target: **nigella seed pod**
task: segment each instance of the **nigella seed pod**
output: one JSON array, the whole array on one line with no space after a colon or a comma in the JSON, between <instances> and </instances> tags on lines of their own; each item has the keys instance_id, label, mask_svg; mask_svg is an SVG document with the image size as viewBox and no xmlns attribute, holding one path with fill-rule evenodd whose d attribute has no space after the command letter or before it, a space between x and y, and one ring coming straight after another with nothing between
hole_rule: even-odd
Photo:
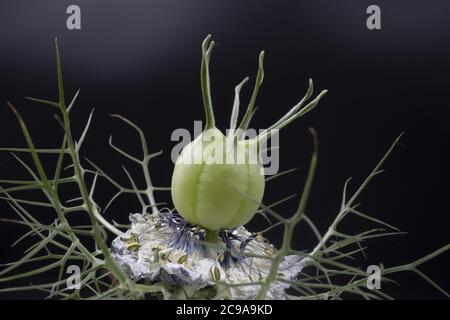
<instances>
[{"instance_id":1,"label":"nigella seed pod","mask_svg":"<svg viewBox=\"0 0 450 320\"><path fill-rule=\"evenodd\" d=\"M177 160L173 171L171 188L172 198L175 208L181 216L191 223L196 224L208 230L214 230L237 227L250 221L256 212L263 197L265 186L264 172L260 159L259 148L269 137L272 133L277 131L314 108L326 91L322 91L316 98L304 106L313 93L313 85L310 79L308 90L304 98L277 122L254 138L246 139L244 134L254 113L256 98L264 76L263 66L264 50L259 57L259 67L251 99L239 126L237 126L239 111L239 94L242 87L249 79L245 78L235 89L235 98L231 117L230 126L226 136L216 128L212 103L210 86L209 63L214 44L210 35L202 43L201 83L206 120L205 129L196 139L184 147Z\"/></svg>"},{"instance_id":2,"label":"nigella seed pod","mask_svg":"<svg viewBox=\"0 0 450 320\"><path fill-rule=\"evenodd\" d=\"M257 210L263 196L265 184L265 180L259 160L252 163L251 150L247 141L238 141L233 147L227 146L226 138L219 130L214 128L206 131L183 149L176 163L172 178L172 197L175 207L181 216L190 222L211 230L217 230L221 228L231 228L248 223ZM213 139L206 139L210 134ZM194 161L198 158L202 161ZM226 163L228 158L230 163Z\"/></svg>"}]
</instances>

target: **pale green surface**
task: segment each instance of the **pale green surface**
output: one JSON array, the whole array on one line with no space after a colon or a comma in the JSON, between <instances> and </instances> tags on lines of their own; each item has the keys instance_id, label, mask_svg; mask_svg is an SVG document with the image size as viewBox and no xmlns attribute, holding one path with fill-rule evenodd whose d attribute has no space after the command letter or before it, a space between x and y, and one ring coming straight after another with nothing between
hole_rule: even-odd
<instances>
[{"instance_id":1,"label":"pale green surface","mask_svg":"<svg viewBox=\"0 0 450 320\"><path fill-rule=\"evenodd\" d=\"M204 133L184 148L176 163L172 178L172 197L175 207L181 216L190 222L211 230L216 230L222 228L230 228L245 224L253 217L263 196L265 183L264 176L261 172L260 164L250 164L248 154L248 143L241 141L237 143L235 154L245 160L244 163L215 163L211 160L216 156L221 144L228 153L233 151L225 149L226 137L217 129L209 129L216 141L206 141ZM193 159L202 159L201 163L193 162ZM221 158L226 159L224 152Z\"/></svg>"}]
</instances>

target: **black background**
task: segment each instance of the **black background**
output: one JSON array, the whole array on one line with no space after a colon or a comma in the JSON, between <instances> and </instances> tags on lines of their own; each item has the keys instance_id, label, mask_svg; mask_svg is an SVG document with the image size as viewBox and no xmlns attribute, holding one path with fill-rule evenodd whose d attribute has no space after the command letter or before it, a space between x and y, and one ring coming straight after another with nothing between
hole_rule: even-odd
<instances>
[{"instance_id":1,"label":"black background","mask_svg":"<svg viewBox=\"0 0 450 320\"><path fill-rule=\"evenodd\" d=\"M448 243L449 126L448 121L450 5L447 1L376 1L382 12L382 30L369 31L366 27L366 9L373 1L203 1L136 1L1 1L0 8L0 146L26 146L14 116L6 106L6 101L14 102L27 123L38 147L59 147L61 130L53 118L53 109L24 100L24 96L57 99L53 38L57 36L60 42L67 100L80 88L80 97L71 115L74 134L79 137L91 109L95 108L94 120L81 152L125 183L126 179L120 167L122 159L114 154L107 145L108 135L113 134L115 143L132 152L139 152L139 143L133 132L108 114L120 113L144 129L152 151L164 150L164 155L151 162L152 177L156 185L169 186L173 166L169 154L175 143L169 140L175 128L193 129L193 121L204 119L199 82L200 43L209 32L217 43L211 62L212 94L219 128L226 129L231 111L234 86L246 76L256 76L258 52L262 49L266 51L264 83L257 102L259 110L252 124L257 128L265 128L274 122L302 97L310 77L314 80L317 90L328 89L328 94L314 111L281 132L281 170L299 166L299 171L268 184L264 202L270 203L290 194L301 191L311 151L311 139L307 128L312 125L319 133L320 151L318 170L307 212L323 233L338 211L344 180L353 176L350 192L354 190L375 165L400 132L406 133L385 166L387 171L375 179L360 199L365 212L407 231L409 235L369 242L368 260L360 259L362 266L380 262L387 266L409 262ZM412 273L395 276L401 285L389 285L388 292L399 298L435 299L444 297ZM0 263L19 258L26 246L8 247L25 230L1 223ZM429 263L422 269L445 288L450 289L447 254ZM129 213L138 210L138 202L126 196L108 211L107 218L126 223ZM27 177L9 154L3 152L0 156L0 179ZM79 4L82 12L82 30L68 31L65 23L68 4ZM308 229L300 228L295 239L296 248L303 250L313 247L315 240ZM355 217L348 219L344 230L361 230L369 225ZM98 194L100 205L115 191L104 184ZM14 218L12 210L3 201L0 205L1 218ZM296 201L278 208L286 217L295 209ZM257 217L248 227L253 230L260 230L265 221ZM243 105L249 99L252 83L242 92ZM54 213L36 209L36 215L44 219ZM8 297L35 298L41 294L27 293ZM157 194L158 201L170 201L169 194ZM280 243L276 232L270 240ZM126 166L136 174L131 163Z\"/></svg>"}]
</instances>

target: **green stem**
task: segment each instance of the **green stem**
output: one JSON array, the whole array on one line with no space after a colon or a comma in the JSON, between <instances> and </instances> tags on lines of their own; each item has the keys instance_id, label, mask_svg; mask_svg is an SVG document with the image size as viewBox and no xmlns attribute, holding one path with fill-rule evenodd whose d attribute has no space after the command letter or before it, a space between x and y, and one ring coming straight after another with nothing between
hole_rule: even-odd
<instances>
[{"instance_id":1,"label":"green stem","mask_svg":"<svg viewBox=\"0 0 450 320\"><path fill-rule=\"evenodd\" d=\"M264 75L263 63L264 59L264 51L261 51L261 52L259 56L259 60L257 76L255 81L255 85L253 91L250 102L245 113L243 118L240 124L239 129L240 129L244 131L246 130L249 124L251 117L256 101L258 95L259 89L263 81Z\"/></svg>"},{"instance_id":2,"label":"green stem","mask_svg":"<svg viewBox=\"0 0 450 320\"><path fill-rule=\"evenodd\" d=\"M219 242L218 234L218 230L211 230L205 229L205 241L211 243L215 243Z\"/></svg>"},{"instance_id":3,"label":"green stem","mask_svg":"<svg viewBox=\"0 0 450 320\"><path fill-rule=\"evenodd\" d=\"M209 65L210 56L215 44L214 41L210 41L211 39L211 35L208 35L203 42L202 47L201 77L201 85L203 100L204 107L206 120L205 129L210 129L215 127L215 120L212 103L210 84Z\"/></svg>"},{"instance_id":4,"label":"green stem","mask_svg":"<svg viewBox=\"0 0 450 320\"><path fill-rule=\"evenodd\" d=\"M283 239L281 248L274 257L268 274L261 286L256 298L258 300L262 300L266 298L267 291L269 290L271 284L276 280L279 266L286 255L290 253L292 239L295 227L299 223L303 216L313 181L318 157L318 139L315 131L311 128L310 130L313 136L314 148L310 163L307 177L298 208L294 215L289 219L284 221L284 228Z\"/></svg>"},{"instance_id":5,"label":"green stem","mask_svg":"<svg viewBox=\"0 0 450 320\"><path fill-rule=\"evenodd\" d=\"M73 165L75 176L80 192L84 202L84 206L85 210L88 214L92 227L92 236L102 252L105 260L105 264L117 280L126 287L131 289L131 284L126 274L116 264L113 260L108 247L101 234L94 207L90 199L88 190L84 179L84 175L74 143L71 131L69 116L65 102L64 96L62 74L60 56L57 41L55 41L56 48L57 62L58 87L59 95L59 102L63 118L64 127L67 138L67 145Z\"/></svg>"}]
</instances>

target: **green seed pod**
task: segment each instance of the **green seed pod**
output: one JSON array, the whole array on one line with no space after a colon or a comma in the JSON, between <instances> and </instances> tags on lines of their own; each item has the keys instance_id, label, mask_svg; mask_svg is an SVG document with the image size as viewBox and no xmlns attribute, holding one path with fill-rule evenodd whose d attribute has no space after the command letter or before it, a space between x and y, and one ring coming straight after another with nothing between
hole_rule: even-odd
<instances>
[{"instance_id":1,"label":"green seed pod","mask_svg":"<svg viewBox=\"0 0 450 320\"><path fill-rule=\"evenodd\" d=\"M239 111L239 95L241 87L247 82L248 78L244 79L235 89L235 97L229 131L227 137L215 127L215 122L211 99L209 69L209 61L214 44L209 35L202 44L201 82L206 119L205 130L193 141L184 147L176 162L172 178L171 190L173 203L179 214L191 223L198 225L209 230L217 230L223 228L233 228L247 223L255 214L263 197L265 186L265 180L261 163L259 157L259 148L268 138L272 130L278 130L313 109L326 91L307 104L303 106L313 93L312 81L310 80L308 90L304 98L276 123L253 139L243 139L242 132L246 130L253 115L256 98L264 77L263 66L264 51L259 56L259 67L252 96L249 104L239 126L237 122Z\"/></svg>"},{"instance_id":2,"label":"green seed pod","mask_svg":"<svg viewBox=\"0 0 450 320\"><path fill-rule=\"evenodd\" d=\"M177 160L172 178L172 197L175 207L181 215L187 220L210 230L217 230L221 228L232 228L247 223L253 216L256 211L263 196L265 183L261 165L257 162L252 164L250 160L248 140L244 141L238 141L233 147L227 147L226 137L216 128L207 130L184 148ZM205 135L212 135L212 141L205 140ZM231 160L232 163L226 163L227 158Z\"/></svg>"}]
</instances>

